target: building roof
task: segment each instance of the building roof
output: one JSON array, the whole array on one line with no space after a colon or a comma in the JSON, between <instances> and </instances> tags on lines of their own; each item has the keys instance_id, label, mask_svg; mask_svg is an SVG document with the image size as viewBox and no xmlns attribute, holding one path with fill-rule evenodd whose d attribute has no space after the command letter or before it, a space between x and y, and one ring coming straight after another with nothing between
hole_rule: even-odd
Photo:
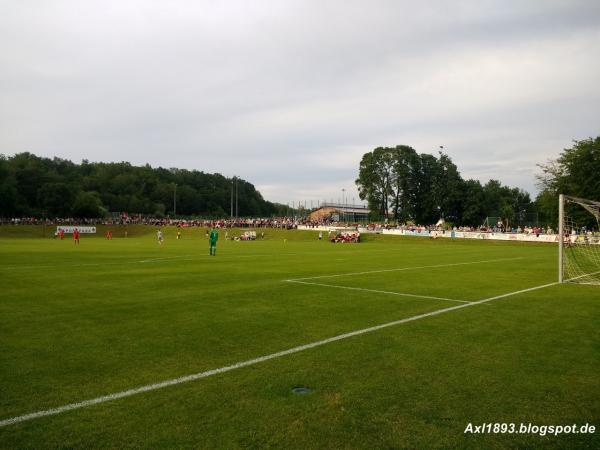
<instances>
[{"instance_id":1,"label":"building roof","mask_svg":"<svg viewBox=\"0 0 600 450\"><path fill-rule=\"evenodd\" d=\"M369 210L367 206L361 205L343 204L337 203L321 203L319 210L324 208L338 210L336 211L347 213L351 213L368 214Z\"/></svg>"}]
</instances>

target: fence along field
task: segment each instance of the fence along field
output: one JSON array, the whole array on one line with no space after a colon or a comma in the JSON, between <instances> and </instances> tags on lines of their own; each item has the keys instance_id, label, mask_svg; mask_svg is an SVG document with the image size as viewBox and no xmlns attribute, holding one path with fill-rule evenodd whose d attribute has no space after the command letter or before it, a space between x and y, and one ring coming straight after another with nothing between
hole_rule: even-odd
<instances>
[{"instance_id":1,"label":"fence along field","mask_svg":"<svg viewBox=\"0 0 600 450\"><path fill-rule=\"evenodd\" d=\"M536 387L523 388L518 397L507 392L491 399L484 383L473 383L483 412L513 407L516 415L524 397L542 419L564 422L597 412L594 350L585 345L567 351L568 345L591 332L598 319L594 286L556 286L555 249L545 245L434 241L382 236L367 237L365 243L340 245L317 241L315 232L272 231L263 242L219 242L218 258L209 260L203 233L189 233L180 241L167 229L165 246L158 248L152 236L110 241L83 237L80 248L52 240L3 240L1 273L8 287L2 302L3 329L8 333L2 344L8 367L1 377L6 396L2 406L0 438L8 443L62 442L67 432L77 447L93 442L86 420L107 433L100 441L108 445L123 444L121 428L149 446L157 443L166 432L176 445L188 442L271 442L281 444L294 435L293 446L309 445L308 438L289 433L292 416L314 431L317 446L345 442L365 446L378 442L426 444L434 436L465 444L462 432L467 419L466 403L425 401L421 398L425 380L438 379L452 398L466 373L473 380L500 369L493 381L500 385L514 381L514 372L528 373L544 388L558 387L553 375L558 366L567 374L555 399L560 409L548 410L547 400L538 398ZM518 362L531 351L521 344L533 340L541 356L548 341L537 336L546 321L568 325L553 332L565 341L552 349L566 358L556 364L536 355L537 366L523 368ZM190 393L201 409L209 408L217 424L206 428L181 402ZM347 402L348 420L332 421L315 404L327 411L336 396ZM367 411L392 414L387 420L371 422L371 429L356 431L352 422ZM449 431L447 421L427 423L427 405L439 410L454 407ZM486 358L463 359L463 352L474 355L479 345L502 359L502 368ZM419 364L436 364L436 354L446 344L445 359L451 361L436 372L422 371ZM289 393L294 384L308 384L314 391L303 401ZM227 418L236 394L246 426ZM394 424L401 417L412 425L400 438ZM371 399L356 400L361 386L374 393ZM172 425L187 431L175 436L168 433ZM578 399L582 409L569 407L569 397ZM163 423L147 434L147 421ZM465 336L454 331L465 327L465 319L471 324ZM390 385L412 386L406 391L395 388L385 394ZM522 340L514 341L510 331L519 330ZM14 419L38 412L20 424ZM52 417L41 417L44 412L63 412ZM384 335L395 344L381 346ZM378 376L358 382L374 370ZM515 358L502 354L507 345ZM326 429L340 431L334 439ZM533 326L528 318L542 316ZM501 342L490 342L489 331ZM142 413L150 404L162 404ZM27 316L29 327L21 326Z\"/></svg>"}]
</instances>

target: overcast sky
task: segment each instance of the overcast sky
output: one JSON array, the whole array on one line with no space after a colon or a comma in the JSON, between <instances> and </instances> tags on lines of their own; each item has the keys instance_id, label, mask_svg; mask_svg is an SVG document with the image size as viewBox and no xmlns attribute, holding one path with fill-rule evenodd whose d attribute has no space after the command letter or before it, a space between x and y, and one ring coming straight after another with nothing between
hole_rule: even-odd
<instances>
[{"instance_id":1,"label":"overcast sky","mask_svg":"<svg viewBox=\"0 0 600 450\"><path fill-rule=\"evenodd\" d=\"M119 161L199 170L239 176L255 184L267 200L283 202L339 199L344 188L349 201L358 198L354 183L362 155L378 146L412 145L419 153L436 153L442 144L465 178L497 179L535 194L536 164L555 157L574 140L600 135L600 1L596 0L353 1L303 0L181 1L0 0L0 152L9 155L25 151L79 161Z\"/></svg>"}]
</instances>

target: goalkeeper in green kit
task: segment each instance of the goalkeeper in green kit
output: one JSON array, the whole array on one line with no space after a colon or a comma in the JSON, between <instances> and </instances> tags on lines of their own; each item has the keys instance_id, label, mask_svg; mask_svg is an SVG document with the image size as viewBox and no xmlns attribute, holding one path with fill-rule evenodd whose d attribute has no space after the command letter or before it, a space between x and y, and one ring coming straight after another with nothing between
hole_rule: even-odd
<instances>
[{"instance_id":1,"label":"goalkeeper in green kit","mask_svg":"<svg viewBox=\"0 0 600 450\"><path fill-rule=\"evenodd\" d=\"M212 256L216 256L216 246L218 238L218 233L214 226L211 229L209 236L209 241L210 245L209 250L209 254Z\"/></svg>"}]
</instances>

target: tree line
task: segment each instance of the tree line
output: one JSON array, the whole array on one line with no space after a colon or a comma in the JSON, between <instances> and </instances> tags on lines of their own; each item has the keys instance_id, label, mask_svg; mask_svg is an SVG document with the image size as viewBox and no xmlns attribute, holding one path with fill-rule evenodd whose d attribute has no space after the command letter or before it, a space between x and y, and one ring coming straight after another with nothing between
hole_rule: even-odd
<instances>
[{"instance_id":1,"label":"tree line","mask_svg":"<svg viewBox=\"0 0 600 450\"><path fill-rule=\"evenodd\" d=\"M229 178L217 173L211 174L195 170L154 168L149 165L138 167L126 162L114 163L96 163L83 160L81 164L58 158L43 158L30 153L21 153L10 157L0 155L0 217L104 217L110 212L123 212L161 217L174 214L175 207L178 216L227 217L230 213L232 184L236 189L239 216L269 216L280 213L284 206L266 201L250 182Z\"/></svg>"},{"instance_id":2,"label":"tree line","mask_svg":"<svg viewBox=\"0 0 600 450\"><path fill-rule=\"evenodd\" d=\"M441 151L437 156L424 153L420 154L412 147L404 145L393 147L379 147L368 153L364 154L359 167L359 174L356 180L360 198L367 201L372 214L376 216L390 215L393 220L423 224L434 224L441 218L456 224L477 226L482 224L487 217L501 217L514 222L525 222L535 211L535 206L528 193L518 188L513 188L503 185L499 180L490 180L483 186L480 181L471 179L464 180L449 156Z\"/></svg>"},{"instance_id":3,"label":"tree line","mask_svg":"<svg viewBox=\"0 0 600 450\"><path fill-rule=\"evenodd\" d=\"M499 181L493 179L484 184L477 180L462 178L458 169L449 156L441 152L436 156L424 153L419 154L411 146L379 147L363 155L356 181L360 198L366 201L373 216L386 216L401 222L411 221L422 224L431 224L442 218L455 224L475 226L481 225L487 217L499 217L509 220L510 224L525 224L556 225L558 197L559 193L600 201L600 137L574 142L573 148L564 149L558 159L539 165L543 173L537 177L540 192L534 202L523 189L506 186Z\"/></svg>"},{"instance_id":4,"label":"tree line","mask_svg":"<svg viewBox=\"0 0 600 450\"><path fill-rule=\"evenodd\" d=\"M559 193L600 201L600 137L574 142L573 146L564 150L557 159L540 164L541 174L536 177L540 191L534 202L523 189L506 186L493 179L484 184L477 180L462 178L458 169L449 156L440 151L438 155L419 154L411 146L379 147L363 155L356 181L360 198L367 201L374 220L384 216L403 222L430 224L442 217L455 224L477 226L482 224L487 217L500 217L514 224L556 225ZM154 168L149 165L138 167L126 162L116 163L91 163L85 160L79 165L64 159L39 157L30 153L22 153L9 157L0 154L0 217L102 217L111 212L124 212L162 217L174 214L174 196L176 190L176 210L178 216L225 217L230 214L232 183L237 182L238 216L259 216L284 215L290 210L287 206L266 201L250 182L195 170ZM592 216L583 214L579 217L597 228L598 222ZM574 215L576 209L572 204L569 208Z\"/></svg>"}]
</instances>

